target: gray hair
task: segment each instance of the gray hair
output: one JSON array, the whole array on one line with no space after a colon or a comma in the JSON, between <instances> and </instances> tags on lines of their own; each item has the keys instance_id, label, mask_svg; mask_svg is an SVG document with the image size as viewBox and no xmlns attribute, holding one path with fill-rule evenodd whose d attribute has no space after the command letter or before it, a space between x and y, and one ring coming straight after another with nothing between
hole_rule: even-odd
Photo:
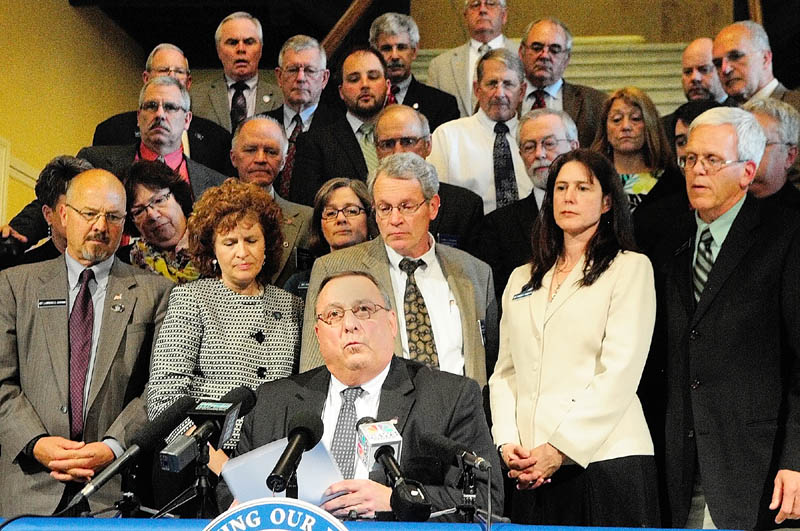
<instances>
[{"instance_id":1,"label":"gray hair","mask_svg":"<svg viewBox=\"0 0 800 531\"><path fill-rule=\"evenodd\" d=\"M524 30L521 45L530 44L526 42L527 36L529 34L533 27L543 22L548 22L561 28L565 35L565 40L566 50L569 51L572 49L573 41L573 35L566 25L560 20L554 17L543 17L533 21L526 26Z\"/></svg>"},{"instance_id":2,"label":"gray hair","mask_svg":"<svg viewBox=\"0 0 800 531\"><path fill-rule=\"evenodd\" d=\"M479 83L482 79L483 75L483 65L485 61L492 60L496 60L504 64L507 69L515 71L520 82L524 81L525 77L523 64L518 54L511 51L505 48L499 48L488 51L479 59L476 66L476 78Z\"/></svg>"},{"instance_id":3,"label":"gray hair","mask_svg":"<svg viewBox=\"0 0 800 531\"><path fill-rule=\"evenodd\" d=\"M170 76L159 76L151 78L147 83L145 83L140 91L138 103L140 108L144 102L144 98L147 88L152 85L157 86L172 86L179 89L184 111L188 112L191 108L191 100L188 90L179 82L174 78Z\"/></svg>"},{"instance_id":4,"label":"gray hair","mask_svg":"<svg viewBox=\"0 0 800 531\"><path fill-rule=\"evenodd\" d=\"M148 56L146 61L145 70L149 72L152 68L152 63L156 54L162 50L171 50L179 53L183 56L187 71L189 70L189 65L188 60L185 55L183 51L177 46L170 43L161 43L155 46Z\"/></svg>"},{"instance_id":5,"label":"gray hair","mask_svg":"<svg viewBox=\"0 0 800 531\"><path fill-rule=\"evenodd\" d=\"M522 116L519 120L517 131L518 140L521 144L521 133L523 125L528 122L539 118L543 116L555 116L560 119L565 130L566 139L570 141L578 141L578 133L576 124L569 114L564 111L546 108L542 108L529 111Z\"/></svg>"},{"instance_id":6,"label":"gray hair","mask_svg":"<svg viewBox=\"0 0 800 531\"><path fill-rule=\"evenodd\" d=\"M288 139L281 123L265 113L261 113L245 118L247 119L242 120L236 128L232 137L231 145L232 149L235 149L237 144L238 138L241 130L245 124L256 120L260 120L269 122L275 125L281 133L281 149L284 161L288 150Z\"/></svg>"},{"instance_id":7,"label":"gray hair","mask_svg":"<svg viewBox=\"0 0 800 531\"><path fill-rule=\"evenodd\" d=\"M741 108L754 114L761 114L769 116L777 122L781 142L789 143L793 145L797 145L800 134L800 114L793 106L775 98L764 98L766 99L751 100L744 104Z\"/></svg>"},{"instance_id":8,"label":"gray hair","mask_svg":"<svg viewBox=\"0 0 800 531\"><path fill-rule=\"evenodd\" d=\"M279 52L278 59L278 66L282 69L284 62L284 56L286 51L290 50L296 53L308 49L315 49L319 52L320 60L320 68L324 70L327 64L327 58L325 50L315 38L305 35L299 34L291 37L283 44Z\"/></svg>"},{"instance_id":9,"label":"gray hair","mask_svg":"<svg viewBox=\"0 0 800 531\"><path fill-rule=\"evenodd\" d=\"M701 126L709 126L732 125L736 131L737 141L737 159L744 161L751 160L757 165L759 164L764 152L766 141L766 137L760 125L751 113L739 108L727 107L718 107L704 112L690 123L688 132L690 137L693 130Z\"/></svg>"},{"instance_id":10,"label":"gray hair","mask_svg":"<svg viewBox=\"0 0 800 531\"><path fill-rule=\"evenodd\" d=\"M420 183L425 200L429 200L438 193L439 187L438 175L434 166L415 153L411 152L391 154L380 160L378 166L369 176L368 185L370 196L374 199L374 186L378 175L383 174L391 178L407 180L416 180Z\"/></svg>"},{"instance_id":11,"label":"gray hair","mask_svg":"<svg viewBox=\"0 0 800 531\"><path fill-rule=\"evenodd\" d=\"M507 4L506 0L499 0L498 3L504 8L508 7L507 6ZM465 0L464 3L464 7L465 9L469 7L467 6L474 0Z\"/></svg>"},{"instance_id":12,"label":"gray hair","mask_svg":"<svg viewBox=\"0 0 800 531\"><path fill-rule=\"evenodd\" d=\"M389 12L382 15L375 19L371 25L369 31L369 42L371 46L378 48L377 41L380 35L392 36L407 33L409 37L411 47L417 49L420 39L419 29L413 18L407 15Z\"/></svg>"},{"instance_id":13,"label":"gray hair","mask_svg":"<svg viewBox=\"0 0 800 531\"><path fill-rule=\"evenodd\" d=\"M263 44L263 35L262 26L259 19L244 11L238 11L228 15L221 21L216 30L214 36L216 46L219 47L221 39L222 26L228 21L236 19L248 19L254 24L258 36L259 42Z\"/></svg>"},{"instance_id":14,"label":"gray hair","mask_svg":"<svg viewBox=\"0 0 800 531\"><path fill-rule=\"evenodd\" d=\"M729 27L737 26L745 29L749 33L750 41L756 50L761 51L770 51L771 49L768 36L762 25L759 24L751 20L743 20L730 25Z\"/></svg>"}]
</instances>

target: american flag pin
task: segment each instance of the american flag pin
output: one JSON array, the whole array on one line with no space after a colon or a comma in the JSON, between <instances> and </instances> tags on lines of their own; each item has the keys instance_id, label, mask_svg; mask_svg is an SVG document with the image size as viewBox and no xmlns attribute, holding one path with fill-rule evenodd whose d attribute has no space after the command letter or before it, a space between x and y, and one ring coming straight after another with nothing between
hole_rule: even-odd
<instances>
[{"instance_id":1,"label":"american flag pin","mask_svg":"<svg viewBox=\"0 0 800 531\"><path fill-rule=\"evenodd\" d=\"M114 295L113 300L117 301L118 300L122 300L122 296L121 293L119 293Z\"/></svg>"}]
</instances>

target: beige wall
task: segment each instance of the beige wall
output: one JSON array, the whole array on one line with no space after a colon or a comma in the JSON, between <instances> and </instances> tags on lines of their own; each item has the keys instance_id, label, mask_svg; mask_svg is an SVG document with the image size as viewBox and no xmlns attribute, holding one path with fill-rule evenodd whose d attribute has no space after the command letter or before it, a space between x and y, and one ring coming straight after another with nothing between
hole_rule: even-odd
<instances>
[{"instance_id":1,"label":"beige wall","mask_svg":"<svg viewBox=\"0 0 800 531\"><path fill-rule=\"evenodd\" d=\"M135 108L141 81L140 75L146 55L142 49L96 7L70 7L68 0L1 0L0 5L0 49L3 53L2 86L0 93L0 138L7 149L4 166L0 166L0 184L6 197L0 208L2 222L7 221L34 196L29 182L17 176L24 170L34 171L36 175L47 161L59 154L75 154L83 146L90 145L95 125L112 114Z\"/></svg>"},{"instance_id":2,"label":"beige wall","mask_svg":"<svg viewBox=\"0 0 800 531\"><path fill-rule=\"evenodd\" d=\"M728 0L650 0L554 2L536 2L529 0L508 0L509 14L505 35L519 38L525 26L531 21L543 16L555 16L563 20L575 35L585 36L596 35L643 35L648 42L687 42L699 36L710 36L732 20L732 2ZM463 20L463 0L412 0L411 13L421 29L421 48L448 48L457 46L466 41L467 35Z\"/></svg>"}]
</instances>

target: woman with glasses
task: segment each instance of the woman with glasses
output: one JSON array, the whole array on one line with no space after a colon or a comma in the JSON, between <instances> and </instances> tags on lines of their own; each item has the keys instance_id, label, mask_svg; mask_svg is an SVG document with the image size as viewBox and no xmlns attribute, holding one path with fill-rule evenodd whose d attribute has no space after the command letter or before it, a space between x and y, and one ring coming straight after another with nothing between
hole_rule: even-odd
<instances>
[{"instance_id":1,"label":"woman with glasses","mask_svg":"<svg viewBox=\"0 0 800 531\"><path fill-rule=\"evenodd\" d=\"M369 240L377 234L377 229L374 223L371 204L366 184L359 180L347 178L334 178L325 182L314 197L309 249L316 257ZM311 272L310 268L296 273L285 282L284 289L304 299L307 291Z\"/></svg>"},{"instance_id":2,"label":"woman with glasses","mask_svg":"<svg viewBox=\"0 0 800 531\"><path fill-rule=\"evenodd\" d=\"M162 162L141 160L132 164L123 176L126 191L128 216L126 222L126 233L140 237L129 245L120 248L117 255L124 261L162 275L179 285L199 278L199 273L188 252L188 240L187 219L193 209L192 193L189 184Z\"/></svg>"},{"instance_id":3,"label":"woman with glasses","mask_svg":"<svg viewBox=\"0 0 800 531\"><path fill-rule=\"evenodd\" d=\"M651 99L640 88L627 87L615 91L604 104L592 149L607 156L612 162L621 179L632 212L641 205L680 191L686 187L676 163L657 110Z\"/></svg>"},{"instance_id":4,"label":"woman with glasses","mask_svg":"<svg viewBox=\"0 0 800 531\"><path fill-rule=\"evenodd\" d=\"M624 527L657 527L659 523L656 472L652 440L636 392L648 352L654 325L656 307L653 270L647 257L633 251L634 246L628 205L617 173L605 157L587 149L579 149L556 158L550 169L545 198L532 232L532 260L513 271L503 295L499 358L489 382L494 439L511 478L517 481L511 520L531 524Z\"/></svg>"},{"instance_id":5,"label":"woman with glasses","mask_svg":"<svg viewBox=\"0 0 800 531\"><path fill-rule=\"evenodd\" d=\"M187 395L200 399L218 399L233 388L244 385L254 389L264 382L291 375L296 369L299 357L303 309L303 301L268 282L277 267L281 253L280 209L262 187L230 179L219 186L208 189L197 202L188 223L190 256L203 278L175 288L171 293L168 310L154 348L147 397L148 414L151 420L181 396ZM224 450L235 449L239 436L240 420ZM218 473L225 456L215 452L210 468ZM192 424L188 421L173 432L171 439L188 429Z\"/></svg>"}]
</instances>

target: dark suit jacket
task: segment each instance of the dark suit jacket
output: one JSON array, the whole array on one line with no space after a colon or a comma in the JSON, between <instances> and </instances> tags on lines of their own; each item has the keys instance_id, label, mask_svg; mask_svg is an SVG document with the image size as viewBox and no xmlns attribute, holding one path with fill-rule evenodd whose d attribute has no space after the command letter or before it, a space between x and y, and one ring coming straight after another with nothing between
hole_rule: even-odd
<instances>
[{"instance_id":1,"label":"dark suit jacket","mask_svg":"<svg viewBox=\"0 0 800 531\"><path fill-rule=\"evenodd\" d=\"M659 299L666 332L667 403L665 428L666 444L666 480L673 526L682 527L688 515L696 460L699 464L705 497L714 523L721 528L774 527L774 511L767 510L777 469L800 470L800 287L800 217L794 212L748 197L727 235L697 305L692 294L692 269L695 229L693 222L664 270L665 278ZM653 344L665 342L658 336Z\"/></svg>"},{"instance_id":2,"label":"dark suit jacket","mask_svg":"<svg viewBox=\"0 0 800 531\"><path fill-rule=\"evenodd\" d=\"M187 132L191 159L207 167L226 175L234 175L229 155L231 148L231 136L229 132L212 121L199 117L193 117ZM113 116L97 125L92 142L92 146L109 145L129 145L139 142L140 136L136 111L130 111Z\"/></svg>"},{"instance_id":3,"label":"dark suit jacket","mask_svg":"<svg viewBox=\"0 0 800 531\"><path fill-rule=\"evenodd\" d=\"M479 239L478 257L490 265L492 269L495 285L495 292L501 299L512 270L530 261L531 257L531 233L533 224L539 212L533 191L526 197L492 212L485 217Z\"/></svg>"},{"instance_id":4,"label":"dark suit jacket","mask_svg":"<svg viewBox=\"0 0 800 531\"><path fill-rule=\"evenodd\" d=\"M0 273L0 326L4 332L0 337L0 476L0 512L5 518L21 513L52 514L64 490L64 485L50 477L47 470L23 453L25 446L38 435L45 434L70 438L68 409L69 387L68 304L45 307L40 306L40 300L68 300L67 268L63 256L53 260L14 268ZM162 277L122 263L116 260L111 268L106 294L100 336L86 410L84 440L91 443L110 436L125 446L130 445L129 437L147 422L145 403L141 396L147 381L152 342L165 315L172 283ZM93 509L111 505L119 496L120 484L117 478L93 496L91 503ZM112 302L123 307L121 312L112 310Z\"/></svg>"},{"instance_id":5,"label":"dark suit jacket","mask_svg":"<svg viewBox=\"0 0 800 531\"><path fill-rule=\"evenodd\" d=\"M412 107L424 115L428 119L430 127L430 131L434 131L440 124L460 118L460 114L457 101L455 97L443 91L420 82L412 75L410 83L402 104Z\"/></svg>"},{"instance_id":6,"label":"dark suit jacket","mask_svg":"<svg viewBox=\"0 0 800 531\"><path fill-rule=\"evenodd\" d=\"M439 193L441 204L437 217L429 224L429 230L437 242L464 250L474 255L476 251L480 229L484 220L483 209L483 201L479 195L463 187L439 182Z\"/></svg>"},{"instance_id":7,"label":"dark suit jacket","mask_svg":"<svg viewBox=\"0 0 800 531\"><path fill-rule=\"evenodd\" d=\"M569 114L575 122L578 130L579 141L581 147L590 147L600 123L603 105L609 95L590 87L569 83L565 80L562 88L563 110Z\"/></svg>"},{"instance_id":8,"label":"dark suit jacket","mask_svg":"<svg viewBox=\"0 0 800 531\"><path fill-rule=\"evenodd\" d=\"M312 128L298 138L289 199L294 202L311 206L315 195L324 182L335 177L345 177L358 179L365 181L368 173L367 166L356 136L344 115L339 115L332 122L317 128L312 120Z\"/></svg>"},{"instance_id":9,"label":"dark suit jacket","mask_svg":"<svg viewBox=\"0 0 800 531\"><path fill-rule=\"evenodd\" d=\"M405 475L424 484L435 511L455 506L462 500L461 489L456 487L459 470L451 464L450 456L437 455L421 447L418 437L423 432L449 437L492 463L492 494L494 507L501 507L503 497L499 458L491 439L482 408L480 391L476 383L466 378L430 369L415 362L393 357L390 369L382 388L377 419L382 420L397 419L396 427L403 437L400 465ZM300 411L309 411L321 416L330 381L330 373L325 366L301 374L263 384L257 391L257 402L251 413L245 417L236 454L241 454L286 436L289 422ZM476 471L477 495L477 506L486 507L486 473ZM221 507L227 507L232 498L221 481L218 490ZM385 474L381 471L370 473L370 479L388 485ZM456 520L452 515L447 520Z\"/></svg>"}]
</instances>

